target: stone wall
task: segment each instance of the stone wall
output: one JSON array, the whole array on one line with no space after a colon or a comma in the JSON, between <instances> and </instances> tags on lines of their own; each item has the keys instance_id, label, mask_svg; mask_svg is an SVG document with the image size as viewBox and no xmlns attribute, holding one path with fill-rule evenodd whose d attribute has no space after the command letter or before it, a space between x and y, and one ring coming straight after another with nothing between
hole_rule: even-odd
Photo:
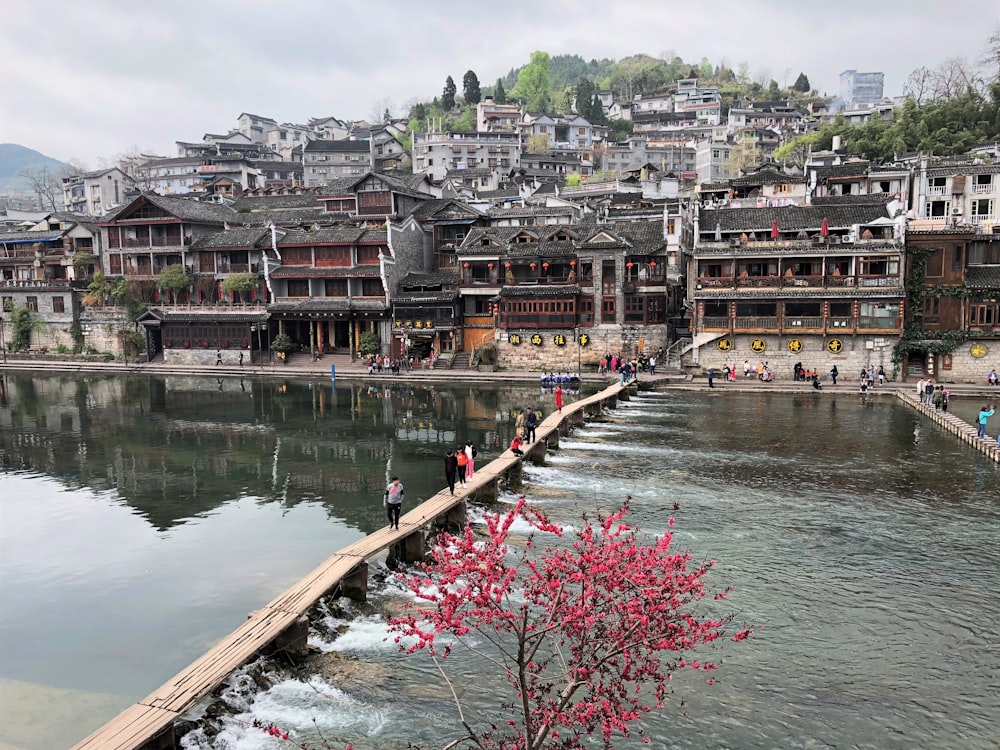
<instances>
[{"instance_id":1,"label":"stone wall","mask_svg":"<svg viewBox=\"0 0 1000 750\"><path fill-rule=\"evenodd\" d=\"M118 356L123 352L117 332L122 328L131 328L135 326L124 309L111 308L106 310L100 309L84 308L80 317L80 323L84 347L100 352L110 352Z\"/></svg>"},{"instance_id":2,"label":"stone wall","mask_svg":"<svg viewBox=\"0 0 1000 750\"><path fill-rule=\"evenodd\" d=\"M606 354L622 353L632 356L638 354L640 339L644 353L654 352L660 347L667 348L667 331L665 325L623 330L619 325L612 328L595 327L580 329L579 333L588 337L587 346L577 346L576 329L557 330L553 329L537 332L541 339L541 345L532 344L532 337L537 333L531 330L515 331L502 331L498 342L498 364L502 367L513 370L546 371L596 371L598 361ZM513 344L510 340L512 336L520 336L520 344ZM562 336L565 342L562 346L556 343L556 336Z\"/></svg>"},{"instance_id":3,"label":"stone wall","mask_svg":"<svg viewBox=\"0 0 1000 750\"><path fill-rule=\"evenodd\" d=\"M190 349L169 349L163 351L163 360L165 364L201 366L217 366L221 356L223 366L251 366L253 353L250 349L238 349L192 348ZM240 361L241 354L244 359Z\"/></svg>"}]
</instances>

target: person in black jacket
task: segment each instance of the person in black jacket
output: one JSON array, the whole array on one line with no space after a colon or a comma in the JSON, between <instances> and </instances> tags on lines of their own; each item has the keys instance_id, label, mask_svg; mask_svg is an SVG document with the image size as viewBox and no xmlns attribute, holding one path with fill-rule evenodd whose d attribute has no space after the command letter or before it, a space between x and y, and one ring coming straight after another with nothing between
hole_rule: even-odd
<instances>
[{"instance_id":1,"label":"person in black jacket","mask_svg":"<svg viewBox=\"0 0 1000 750\"><path fill-rule=\"evenodd\" d=\"M444 459L444 467L446 478L451 494L454 495L455 484L458 467L457 459L453 450L448 450Z\"/></svg>"},{"instance_id":2,"label":"person in black jacket","mask_svg":"<svg viewBox=\"0 0 1000 750\"><path fill-rule=\"evenodd\" d=\"M525 419L525 441L528 443L534 443L536 440L535 432L538 424L538 419L534 410L529 407Z\"/></svg>"}]
</instances>

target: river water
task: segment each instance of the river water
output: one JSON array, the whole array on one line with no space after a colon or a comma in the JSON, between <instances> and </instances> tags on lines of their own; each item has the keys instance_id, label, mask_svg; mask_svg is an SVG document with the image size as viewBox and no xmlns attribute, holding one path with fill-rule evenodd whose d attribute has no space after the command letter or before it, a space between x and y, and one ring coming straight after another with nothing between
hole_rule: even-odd
<instances>
[{"instance_id":1,"label":"river water","mask_svg":"<svg viewBox=\"0 0 1000 750\"><path fill-rule=\"evenodd\" d=\"M1000 551L1000 470L890 397L864 405L854 396L719 393L643 393L565 439L543 466L525 467L525 493L555 519L572 525L583 513L633 496L631 519L648 534L662 533L675 515L677 543L718 562L709 581L736 588L725 603L758 627L754 639L725 648L711 687L698 675L678 674L673 702L643 725L655 746L683 748L995 748L1000 715ZM443 449L468 436L495 454L510 436L510 408L543 401L535 389L382 387L194 379L8 378L0 416L0 594L0 744L33 749L65 747L159 684L330 553L382 523L379 492L388 471L401 473L414 500L438 489ZM272 672L270 689L246 692L236 680L229 699L237 714L212 741L198 729L185 738L186 747L279 748L245 723L256 716L308 735L315 719L325 733L367 749L442 745L456 720L446 695L425 656L401 657L385 639L385 618L403 594L379 578L369 605L349 614L334 610L310 640L326 653L311 672ZM495 708L498 698L476 663L459 655L452 664L472 712Z\"/></svg>"}]
</instances>

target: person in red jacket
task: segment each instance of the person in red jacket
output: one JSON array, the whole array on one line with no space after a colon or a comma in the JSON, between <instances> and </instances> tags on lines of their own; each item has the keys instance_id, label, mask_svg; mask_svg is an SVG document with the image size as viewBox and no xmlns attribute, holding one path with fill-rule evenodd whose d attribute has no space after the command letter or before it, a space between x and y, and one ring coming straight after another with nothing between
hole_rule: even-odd
<instances>
[{"instance_id":1,"label":"person in red jacket","mask_svg":"<svg viewBox=\"0 0 1000 750\"><path fill-rule=\"evenodd\" d=\"M523 451L521 450L521 446L523 443L522 439L519 435L515 435L511 442L509 450L516 456L521 457L524 455Z\"/></svg>"},{"instance_id":2,"label":"person in red jacket","mask_svg":"<svg viewBox=\"0 0 1000 750\"><path fill-rule=\"evenodd\" d=\"M560 413L563 405L563 390L561 386L557 385L554 390L555 402L556 408Z\"/></svg>"}]
</instances>

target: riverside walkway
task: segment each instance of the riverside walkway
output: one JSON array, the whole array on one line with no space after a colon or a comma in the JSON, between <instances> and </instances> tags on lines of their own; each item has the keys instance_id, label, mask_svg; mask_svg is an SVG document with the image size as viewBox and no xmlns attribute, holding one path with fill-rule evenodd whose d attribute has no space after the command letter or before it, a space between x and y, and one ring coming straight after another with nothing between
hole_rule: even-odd
<instances>
[{"instance_id":1,"label":"riverside walkway","mask_svg":"<svg viewBox=\"0 0 1000 750\"><path fill-rule=\"evenodd\" d=\"M536 441L524 445L524 459L507 451L476 471L466 488L457 488L453 496L447 487L400 517L399 530L383 528L335 553L284 593L250 614L245 623L197 660L147 696L118 715L75 746L72 750L171 750L175 747L174 724L189 710L223 683L232 672L264 651L279 650L300 654L306 651L309 626L307 612L324 596L333 592L357 598L364 597L368 578L367 561L394 546L405 560L422 559L427 528L465 521L466 502L469 498L496 499L501 481L512 487L520 484L522 461L529 458L541 460L548 447L557 447L560 435L568 432L574 424L583 424L587 414L597 414L620 398L627 399L630 385L614 384L595 394L570 403L548 415L536 429Z\"/></svg>"}]
</instances>

